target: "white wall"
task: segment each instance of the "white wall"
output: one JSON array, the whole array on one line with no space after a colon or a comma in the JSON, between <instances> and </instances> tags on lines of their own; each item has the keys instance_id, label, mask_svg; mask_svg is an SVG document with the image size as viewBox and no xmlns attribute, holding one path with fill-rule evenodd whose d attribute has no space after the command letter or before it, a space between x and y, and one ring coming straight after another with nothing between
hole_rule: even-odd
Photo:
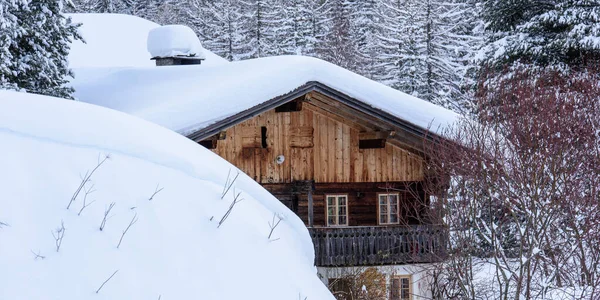
<instances>
[{"instance_id":1,"label":"white wall","mask_svg":"<svg viewBox=\"0 0 600 300\"><path fill-rule=\"evenodd\" d=\"M431 287L430 289L431 279L427 274L427 270L432 266L427 264L415 264L411 265L400 265L378 266L371 266L386 275L386 282L389 294L390 280L391 276L408 275L412 275L412 282L413 296L412 300L420 300L431 299ZM371 267L368 266L364 267L318 267L318 276L320 277L324 284L328 285L328 279L344 277L345 274L356 274L356 273Z\"/></svg>"}]
</instances>

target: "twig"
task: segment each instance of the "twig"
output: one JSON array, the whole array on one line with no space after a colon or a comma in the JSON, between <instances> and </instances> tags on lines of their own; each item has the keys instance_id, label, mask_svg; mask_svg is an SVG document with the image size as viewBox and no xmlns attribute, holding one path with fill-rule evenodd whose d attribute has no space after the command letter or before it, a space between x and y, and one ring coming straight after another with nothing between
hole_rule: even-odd
<instances>
[{"instance_id":1,"label":"twig","mask_svg":"<svg viewBox=\"0 0 600 300\"><path fill-rule=\"evenodd\" d=\"M241 192L235 196L235 197L227 211L223 216L219 222L217 228L219 228L229 216L232 210L235 205L236 204L242 201L244 199L238 199L241 194ZM235 189L234 191L234 196L235 194Z\"/></svg>"},{"instance_id":2,"label":"twig","mask_svg":"<svg viewBox=\"0 0 600 300\"><path fill-rule=\"evenodd\" d=\"M271 228L269 235L268 234L268 239L271 240L272 233L273 233L275 228L278 226L282 219L275 213L274 212L272 222L269 222L270 230ZM276 216L278 220L276 222L275 220Z\"/></svg>"},{"instance_id":3,"label":"twig","mask_svg":"<svg viewBox=\"0 0 600 300\"><path fill-rule=\"evenodd\" d=\"M61 227L57 228L55 231L52 231L52 234L55 240L56 250L58 253L61 246L62 242L62 241L64 237L66 229L64 226L64 223L61 219Z\"/></svg>"},{"instance_id":4,"label":"twig","mask_svg":"<svg viewBox=\"0 0 600 300\"><path fill-rule=\"evenodd\" d=\"M104 281L100 287L96 290L96 294L100 293L99 292L108 281L120 270L117 269L109 278Z\"/></svg>"},{"instance_id":5,"label":"twig","mask_svg":"<svg viewBox=\"0 0 600 300\"><path fill-rule=\"evenodd\" d=\"M88 195L96 191L94 188L94 186L93 184L90 188L86 188L84 185L84 191L85 193L83 201L83 204L79 212L78 211L78 216L80 216L83 210L87 207L95 202L96 200L91 201L93 202L87 203L86 204Z\"/></svg>"},{"instance_id":6,"label":"twig","mask_svg":"<svg viewBox=\"0 0 600 300\"><path fill-rule=\"evenodd\" d=\"M158 183L154 193L152 195L149 199L149 201L153 200L154 196L164 189L165 188L160 188L159 190L159 185Z\"/></svg>"},{"instance_id":7,"label":"twig","mask_svg":"<svg viewBox=\"0 0 600 300\"><path fill-rule=\"evenodd\" d=\"M125 235L131 227L132 225L136 223L138 219L137 218L137 212L133 217L126 229L124 230L118 243L117 248L119 248Z\"/></svg>"},{"instance_id":8,"label":"twig","mask_svg":"<svg viewBox=\"0 0 600 300\"><path fill-rule=\"evenodd\" d=\"M10 227L10 225L9 224L4 222L0 222L0 229L4 227Z\"/></svg>"},{"instance_id":9,"label":"twig","mask_svg":"<svg viewBox=\"0 0 600 300\"><path fill-rule=\"evenodd\" d=\"M239 175L239 170L235 176L230 182L231 168L228 173L228 174L225 185L224 186L221 198L222 200L234 184L237 179Z\"/></svg>"},{"instance_id":10,"label":"twig","mask_svg":"<svg viewBox=\"0 0 600 300\"><path fill-rule=\"evenodd\" d=\"M37 260L38 258L44 260L46 257L40 254L40 252L38 249L38 253L37 253L32 250L30 250L33 255L34 253L35 258L34 256L34 260Z\"/></svg>"},{"instance_id":11,"label":"twig","mask_svg":"<svg viewBox=\"0 0 600 300\"><path fill-rule=\"evenodd\" d=\"M113 216L108 217L108 216L110 213L110 212L115 205L117 203L113 202L105 209L104 217L99 228L102 232L106 224L106 221L112 217Z\"/></svg>"},{"instance_id":12,"label":"twig","mask_svg":"<svg viewBox=\"0 0 600 300\"><path fill-rule=\"evenodd\" d=\"M110 158L110 155L106 155L105 154L104 159L100 160L100 154L98 157L98 161L96 167L90 171L86 172L86 174L84 175L80 184L70 200L69 205L68 203L67 209L69 209L71 205L84 187L90 180L95 171L107 160Z\"/></svg>"}]
</instances>

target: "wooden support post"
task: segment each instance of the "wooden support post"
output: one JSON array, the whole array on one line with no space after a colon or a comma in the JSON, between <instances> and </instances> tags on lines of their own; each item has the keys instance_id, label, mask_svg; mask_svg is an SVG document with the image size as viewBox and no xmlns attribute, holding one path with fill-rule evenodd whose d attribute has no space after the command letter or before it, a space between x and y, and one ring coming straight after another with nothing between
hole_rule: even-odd
<instances>
[{"instance_id":1,"label":"wooden support post","mask_svg":"<svg viewBox=\"0 0 600 300\"><path fill-rule=\"evenodd\" d=\"M313 227L314 223L313 204L313 193L312 188L308 190L308 225L309 227Z\"/></svg>"}]
</instances>

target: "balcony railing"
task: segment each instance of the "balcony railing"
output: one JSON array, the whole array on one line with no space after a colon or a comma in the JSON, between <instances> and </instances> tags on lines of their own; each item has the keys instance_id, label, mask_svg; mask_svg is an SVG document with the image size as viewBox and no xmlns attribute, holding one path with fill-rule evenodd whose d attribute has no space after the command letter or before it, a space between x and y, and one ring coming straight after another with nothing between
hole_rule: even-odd
<instances>
[{"instance_id":1,"label":"balcony railing","mask_svg":"<svg viewBox=\"0 0 600 300\"><path fill-rule=\"evenodd\" d=\"M387 265L437 262L445 257L446 234L443 227L430 225L416 225L414 226L398 226L390 227L384 226L362 227L313 227L309 229L315 248L315 265L320 266L352 266Z\"/></svg>"}]
</instances>

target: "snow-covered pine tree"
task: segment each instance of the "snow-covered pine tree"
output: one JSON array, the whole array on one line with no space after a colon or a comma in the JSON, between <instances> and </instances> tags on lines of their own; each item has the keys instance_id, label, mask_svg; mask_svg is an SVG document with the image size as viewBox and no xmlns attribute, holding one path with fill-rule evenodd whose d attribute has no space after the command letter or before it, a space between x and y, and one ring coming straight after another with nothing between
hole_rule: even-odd
<instances>
[{"instance_id":1,"label":"snow-covered pine tree","mask_svg":"<svg viewBox=\"0 0 600 300\"><path fill-rule=\"evenodd\" d=\"M379 55L378 35L380 37L380 28L378 25L381 18L377 9L377 4L378 0L356 0L349 2L352 7L351 23L349 33L349 39L356 44L357 53L356 72L369 78L373 78L376 72L377 65L376 60Z\"/></svg>"},{"instance_id":2,"label":"snow-covered pine tree","mask_svg":"<svg viewBox=\"0 0 600 300\"><path fill-rule=\"evenodd\" d=\"M354 71L357 69L358 53L357 44L351 40L349 34L351 25L352 3L346 0L329 0L329 8L324 8L330 12L330 24L325 39L319 48L319 56L328 61L344 68Z\"/></svg>"},{"instance_id":3,"label":"snow-covered pine tree","mask_svg":"<svg viewBox=\"0 0 600 300\"><path fill-rule=\"evenodd\" d=\"M202 42L204 47L229 60L239 60L243 58L242 56L247 50L244 43L244 37L247 33L248 29L244 28L244 24L242 19L241 6L239 1L227 0L194 0L190 2L190 9L187 23L196 30Z\"/></svg>"},{"instance_id":4,"label":"snow-covered pine tree","mask_svg":"<svg viewBox=\"0 0 600 300\"><path fill-rule=\"evenodd\" d=\"M14 14L18 9L18 3L14 0L0 0L0 88L5 89L17 89L16 83L12 79L16 70L15 67L15 63L13 55L10 48L15 44L17 39L23 34L22 28L18 27L18 22L17 18Z\"/></svg>"},{"instance_id":5,"label":"snow-covered pine tree","mask_svg":"<svg viewBox=\"0 0 600 300\"><path fill-rule=\"evenodd\" d=\"M289 54L310 55L314 53L314 47L311 26L312 25L311 12L312 7L310 2L315 2L310 0L286 0L286 15L288 16L286 26L291 34L291 42L292 48Z\"/></svg>"},{"instance_id":6,"label":"snow-covered pine tree","mask_svg":"<svg viewBox=\"0 0 600 300\"><path fill-rule=\"evenodd\" d=\"M8 48L12 58L12 64L10 64L10 74L6 77L7 81L28 92L66 98L72 98L73 88L68 86L68 76L73 76L72 72L68 67L68 55L70 47L70 42L74 39L81 39L77 31L79 25L71 23L71 19L62 14L64 0L33 0L20 3L12 14L17 18L17 28L21 28L21 34L13 38Z\"/></svg>"},{"instance_id":7,"label":"snow-covered pine tree","mask_svg":"<svg viewBox=\"0 0 600 300\"><path fill-rule=\"evenodd\" d=\"M480 40L477 35L477 23L472 21L473 13L476 13L476 6L471 6L468 0L427 0L423 2L426 7L426 54L427 78L424 98L434 103L460 112L467 113L469 109L469 105L465 96L470 83L466 76L472 76L470 72L469 67Z\"/></svg>"},{"instance_id":8,"label":"snow-covered pine tree","mask_svg":"<svg viewBox=\"0 0 600 300\"><path fill-rule=\"evenodd\" d=\"M238 54L243 59L270 56L275 55L279 52L277 26L283 24L282 15L284 12L281 5L277 5L278 0L248 0L246 1L240 1L242 17L244 23L243 27L249 30L243 35L245 52Z\"/></svg>"},{"instance_id":9,"label":"snow-covered pine tree","mask_svg":"<svg viewBox=\"0 0 600 300\"><path fill-rule=\"evenodd\" d=\"M421 3L413 0L398 0L391 3L384 1L378 2L378 9L382 18L380 40L381 53L379 57L379 63L380 69L375 79L409 94L422 97L425 91L427 67L425 63L426 51L425 9Z\"/></svg>"},{"instance_id":10,"label":"snow-covered pine tree","mask_svg":"<svg viewBox=\"0 0 600 300\"><path fill-rule=\"evenodd\" d=\"M302 13L307 18L305 26L298 26L297 37L300 42L297 44L301 52L299 54L310 56L320 57L328 33L331 28L332 21L331 12L332 8L330 4L330 0L299 0ZM306 45L301 45L303 39L306 41Z\"/></svg>"},{"instance_id":11,"label":"snow-covered pine tree","mask_svg":"<svg viewBox=\"0 0 600 300\"><path fill-rule=\"evenodd\" d=\"M600 59L600 0L559 0L550 2L540 0L522 1L516 2L521 5L508 7L506 2L498 0L488 0L484 3L485 11L484 16L489 34L489 40L490 46L486 48L487 54L486 65L490 67L503 67L514 62L527 63L543 66L561 64L560 68L577 65L586 59ZM518 8L519 14L507 12Z\"/></svg>"},{"instance_id":12,"label":"snow-covered pine tree","mask_svg":"<svg viewBox=\"0 0 600 300\"><path fill-rule=\"evenodd\" d=\"M264 39L264 51L261 51L261 56L287 55L295 53L295 38L294 15L295 11L292 10L293 4L288 0L265 0L267 6L263 13L264 25L263 35Z\"/></svg>"}]
</instances>

